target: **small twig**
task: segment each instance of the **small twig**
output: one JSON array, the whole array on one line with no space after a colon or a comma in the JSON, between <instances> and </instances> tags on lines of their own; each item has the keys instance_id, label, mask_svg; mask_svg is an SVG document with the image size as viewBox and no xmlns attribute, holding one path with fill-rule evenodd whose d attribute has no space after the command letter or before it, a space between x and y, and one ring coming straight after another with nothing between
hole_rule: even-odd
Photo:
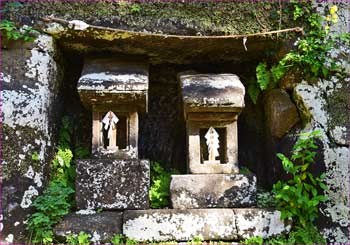
<instances>
[{"instance_id":1,"label":"small twig","mask_svg":"<svg viewBox=\"0 0 350 245\"><path fill-rule=\"evenodd\" d=\"M107 31L116 32L122 32L137 35L157 36L165 38L173 38L188 39L186 38L193 39L231 39L229 38L238 39L248 37L263 36L281 33L288 32L299 32L303 34L304 34L303 28L299 27L290 28L279 30L263 32L259 33L245 34L235 35L213 36L188 36L180 35L162 34L142 32L130 31L121 29L106 27L90 25L87 29L90 28ZM69 21L62 19L54 17L49 16L47 17L41 18L46 22L54 22L59 23L65 25L69 25Z\"/></svg>"}]
</instances>

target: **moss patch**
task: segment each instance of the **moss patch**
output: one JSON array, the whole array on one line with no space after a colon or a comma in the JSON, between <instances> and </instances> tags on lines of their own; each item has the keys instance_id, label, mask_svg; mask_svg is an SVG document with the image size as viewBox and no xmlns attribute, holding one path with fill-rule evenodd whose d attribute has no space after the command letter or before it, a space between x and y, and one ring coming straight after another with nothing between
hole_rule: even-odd
<instances>
[{"instance_id":1,"label":"moss patch","mask_svg":"<svg viewBox=\"0 0 350 245\"><path fill-rule=\"evenodd\" d=\"M350 84L348 83L343 82L343 87L340 89L335 90L332 96L328 96L327 99L327 109L326 109L329 116L329 129L334 129L336 125L337 126L349 126L349 120L350 108L349 104L350 92Z\"/></svg>"},{"instance_id":2,"label":"moss patch","mask_svg":"<svg viewBox=\"0 0 350 245\"><path fill-rule=\"evenodd\" d=\"M22 23L32 25L32 19L36 25L41 25L41 18L45 16L52 15L69 20L78 19L93 25L98 25L131 30L142 31L146 31L170 34L199 35L212 35L241 34L258 32L290 27L296 25L292 21L293 6L289 3L282 1L280 6L278 2L274 3L261 2L215 3L145 3L135 4L137 3L120 2L100 1L91 3L86 1L73 2L69 1L51 2L29 2L17 7L12 7L8 5L4 5L4 19L10 19Z\"/></svg>"},{"instance_id":3,"label":"moss patch","mask_svg":"<svg viewBox=\"0 0 350 245\"><path fill-rule=\"evenodd\" d=\"M32 154L36 152L40 155L41 148L41 140L45 139L41 132L29 127L16 126L16 128L12 128L4 124L3 127L3 135L4 135L2 147L3 157L6 161L2 166L2 177L4 181L5 181L11 178L11 176L20 174L21 176L25 174L28 170L29 166L31 166L35 172L39 172L42 173L44 164L40 160L38 161L32 159ZM45 159L47 159L48 153L49 152L45 152ZM35 142L39 142L40 144L32 144Z\"/></svg>"}]
</instances>

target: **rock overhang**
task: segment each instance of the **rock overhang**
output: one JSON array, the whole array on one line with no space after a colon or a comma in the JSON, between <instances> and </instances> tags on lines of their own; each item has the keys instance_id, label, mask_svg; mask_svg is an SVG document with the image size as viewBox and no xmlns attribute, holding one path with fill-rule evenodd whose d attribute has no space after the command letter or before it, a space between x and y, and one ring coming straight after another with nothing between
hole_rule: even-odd
<instances>
[{"instance_id":1,"label":"rock overhang","mask_svg":"<svg viewBox=\"0 0 350 245\"><path fill-rule=\"evenodd\" d=\"M146 57L151 64L160 64L164 63L179 64L188 64L223 63L227 62L234 63L242 63L261 60L268 58L271 53L277 53L286 48L285 45L286 41L295 39L296 37L292 35L287 38L281 38L275 33L284 32L298 33L304 30L299 27L267 32L232 35L209 36L193 35L191 36L154 33L145 31L133 31L99 26L95 26L84 23L84 28L76 27L70 23L81 21L77 20L70 21L51 17L44 18L48 23L45 32L53 36L62 48L69 50L76 50L82 53L87 54L97 52L111 52L126 55L136 55Z\"/></svg>"}]
</instances>

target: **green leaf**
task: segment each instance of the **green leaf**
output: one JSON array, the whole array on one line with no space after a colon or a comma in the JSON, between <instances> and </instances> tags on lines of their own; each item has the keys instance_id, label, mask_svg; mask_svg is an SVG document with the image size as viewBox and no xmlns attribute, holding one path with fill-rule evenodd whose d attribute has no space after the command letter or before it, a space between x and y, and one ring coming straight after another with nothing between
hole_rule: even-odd
<instances>
[{"instance_id":1,"label":"green leaf","mask_svg":"<svg viewBox=\"0 0 350 245\"><path fill-rule=\"evenodd\" d=\"M327 185L323 184L325 183L320 182L319 185L323 190L327 190L328 189Z\"/></svg>"},{"instance_id":2,"label":"green leaf","mask_svg":"<svg viewBox=\"0 0 350 245\"><path fill-rule=\"evenodd\" d=\"M270 82L270 75L268 71L267 72L267 67L265 63L259 63L257 67L256 66L256 71L257 83L258 83L260 88L262 91L267 89Z\"/></svg>"},{"instance_id":3,"label":"green leaf","mask_svg":"<svg viewBox=\"0 0 350 245\"><path fill-rule=\"evenodd\" d=\"M248 87L248 93L253 103L256 104L260 93L261 93L261 91L257 83L251 83Z\"/></svg>"}]
</instances>

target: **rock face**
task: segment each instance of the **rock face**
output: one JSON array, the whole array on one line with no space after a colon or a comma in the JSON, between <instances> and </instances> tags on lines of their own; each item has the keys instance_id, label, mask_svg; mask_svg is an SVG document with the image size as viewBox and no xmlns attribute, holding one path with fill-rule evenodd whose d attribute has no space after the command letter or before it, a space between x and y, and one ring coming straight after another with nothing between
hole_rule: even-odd
<instances>
[{"instance_id":1,"label":"rock face","mask_svg":"<svg viewBox=\"0 0 350 245\"><path fill-rule=\"evenodd\" d=\"M122 212L109 212L95 213L91 210L80 210L82 211L65 216L62 221L54 227L54 232L55 236L64 241L65 237L70 234L74 234L78 235L82 231L91 235L91 241L96 243L109 242L114 235L122 233Z\"/></svg>"},{"instance_id":2,"label":"rock face","mask_svg":"<svg viewBox=\"0 0 350 245\"><path fill-rule=\"evenodd\" d=\"M273 211L261 209L199 209L177 210L168 209L166 210L132 210L124 212L123 221L123 234L130 238L140 242L145 241L167 241L171 240L182 241L187 241L199 236L204 240L237 240L257 235L266 238L289 231L291 226L280 221L280 213L277 211ZM259 222L255 217L259 217Z\"/></svg>"},{"instance_id":3,"label":"rock face","mask_svg":"<svg viewBox=\"0 0 350 245\"><path fill-rule=\"evenodd\" d=\"M248 207L254 205L256 201L256 178L254 175L232 174L199 174L197 175L172 175L171 183L170 187L172 207L176 209L210 208Z\"/></svg>"},{"instance_id":4,"label":"rock face","mask_svg":"<svg viewBox=\"0 0 350 245\"><path fill-rule=\"evenodd\" d=\"M25 239L25 222L32 209L31 204L40 193L46 182L48 174L48 166L54 150L52 138L56 130L56 121L60 116L60 112L57 99L61 78L61 68L55 57L60 54L56 49L53 38L46 35L41 35L32 43L28 43L16 46L16 42L11 49L2 49L2 67L0 75L1 93L1 121L2 125L1 144L1 155L2 199L2 215L1 225L2 241L24 243ZM40 158L36 161L32 160L32 156L35 152Z\"/></svg>"},{"instance_id":5,"label":"rock face","mask_svg":"<svg viewBox=\"0 0 350 245\"><path fill-rule=\"evenodd\" d=\"M264 107L267 124L268 128L269 128L270 132L274 137L281 138L299 121L299 117L298 112L296 107L291 100L286 92L280 89L274 89L270 91L265 95Z\"/></svg>"},{"instance_id":6,"label":"rock face","mask_svg":"<svg viewBox=\"0 0 350 245\"><path fill-rule=\"evenodd\" d=\"M77 160L77 166L76 189L76 197L77 207L80 209L95 209L100 208L109 210L112 209L145 209L149 208L149 195L148 197L150 182L150 163L146 160L139 160L135 159L125 160L99 159L93 159L89 160Z\"/></svg>"}]
</instances>

